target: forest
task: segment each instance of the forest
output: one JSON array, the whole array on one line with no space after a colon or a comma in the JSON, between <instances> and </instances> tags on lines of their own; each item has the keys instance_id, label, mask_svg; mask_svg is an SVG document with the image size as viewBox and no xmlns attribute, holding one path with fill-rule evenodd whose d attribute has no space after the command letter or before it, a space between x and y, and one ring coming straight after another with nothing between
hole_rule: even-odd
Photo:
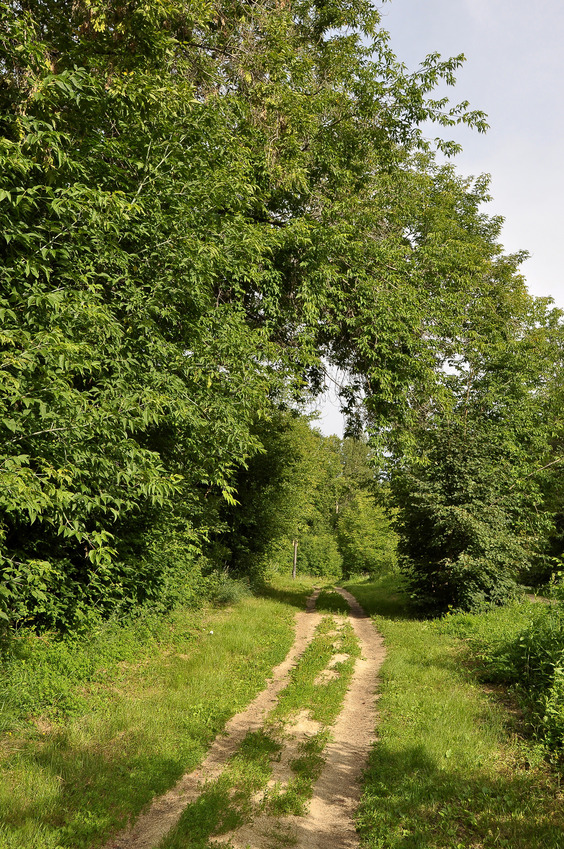
<instances>
[{"instance_id":1,"label":"forest","mask_svg":"<svg viewBox=\"0 0 564 849\"><path fill-rule=\"evenodd\" d=\"M547 298L532 298L519 268L527 253L507 254L500 241L503 219L488 214L489 177L459 175L449 129L461 124L486 133L486 115L436 93L454 85L464 58L430 54L413 73L396 57L377 8L365 0L0 0L0 638L6 690L19 658L51 644L60 652L120 622L129 627L235 601L290 573L295 549L298 575L338 581L395 579L418 622L454 622L451 633L478 640L472 617L506 615L528 590L552 599L489 656L494 680L513 687L527 678L524 696L534 733L556 763L564 750L564 524L563 315ZM338 372L345 438L322 436L309 410ZM52 709L47 684L8 712L0 733L10 733L37 698L53 722L65 714L65 697ZM79 710L70 695L67 714Z\"/></svg>"}]
</instances>

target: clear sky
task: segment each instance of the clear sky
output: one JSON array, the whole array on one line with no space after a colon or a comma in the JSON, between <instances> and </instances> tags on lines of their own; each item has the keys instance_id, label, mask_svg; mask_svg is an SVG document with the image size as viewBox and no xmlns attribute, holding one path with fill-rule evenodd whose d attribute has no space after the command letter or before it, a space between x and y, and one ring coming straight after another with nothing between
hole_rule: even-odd
<instances>
[{"instance_id":1,"label":"clear sky","mask_svg":"<svg viewBox=\"0 0 564 849\"><path fill-rule=\"evenodd\" d=\"M484 209L505 218L502 241L507 252L525 249L532 255L522 266L530 292L538 296L550 295L559 307L564 308L564 163L564 0L445 0L392 0L378 3L384 28L390 32L392 49L410 70L415 70L427 54L437 51L445 58L464 53L467 61L457 74L457 86L446 91L453 103L468 99L471 107L487 112L490 129L485 135L463 128L456 131L440 131L463 144L463 152L454 159L458 171L464 175L488 173L492 176L491 193L494 200ZM318 426L325 432L342 434L340 416L326 403Z\"/></svg>"},{"instance_id":2,"label":"clear sky","mask_svg":"<svg viewBox=\"0 0 564 849\"><path fill-rule=\"evenodd\" d=\"M455 159L459 172L466 174L491 173L493 202L485 209L506 219L501 241L508 252L525 248L532 256L522 267L532 294L552 296L558 306L564 308L564 267L561 259L564 193L563 143L564 133L564 3L559 0L448 0L394 0L380 4L383 26L391 33L391 47L410 70L415 70L426 54L436 51L447 57L464 53L467 61L458 74L458 85L448 91L453 101L469 100L471 107L487 112L490 129L485 136L465 128L454 136L463 146L463 153Z\"/></svg>"}]
</instances>

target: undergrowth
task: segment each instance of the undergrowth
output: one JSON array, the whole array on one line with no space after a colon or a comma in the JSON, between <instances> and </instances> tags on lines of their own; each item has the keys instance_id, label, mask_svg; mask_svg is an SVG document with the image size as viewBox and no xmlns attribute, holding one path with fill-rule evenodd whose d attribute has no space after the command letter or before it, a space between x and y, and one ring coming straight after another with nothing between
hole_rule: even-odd
<instances>
[{"instance_id":1,"label":"undergrowth","mask_svg":"<svg viewBox=\"0 0 564 849\"><path fill-rule=\"evenodd\" d=\"M531 604L528 600L502 608L495 608L480 615L452 614L437 624L438 630L465 640L478 674L482 680L508 687L522 709L529 732L541 743L552 758L561 762L564 755L564 611L561 604Z\"/></svg>"}]
</instances>

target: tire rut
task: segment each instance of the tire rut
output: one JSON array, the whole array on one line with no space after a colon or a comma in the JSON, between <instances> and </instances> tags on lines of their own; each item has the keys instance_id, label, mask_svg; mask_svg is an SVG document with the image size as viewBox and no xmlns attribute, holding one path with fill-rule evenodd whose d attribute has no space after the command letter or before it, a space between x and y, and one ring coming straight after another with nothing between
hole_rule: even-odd
<instances>
[{"instance_id":1,"label":"tire rut","mask_svg":"<svg viewBox=\"0 0 564 849\"><path fill-rule=\"evenodd\" d=\"M345 590L336 588L349 605L351 622L361 647L361 656L356 663L351 683L338 718L331 728L331 739L324 752L326 761L318 780L306 816L258 816L249 824L232 833L213 838L216 843L239 849L275 849L283 844L305 849L352 849L359 845L354 823L354 815L360 796L360 778L371 746L375 739L377 675L385 654L382 639L354 597ZM200 766L182 777L172 789L154 801L135 823L110 839L102 849L154 849L177 823L186 807L200 796L204 785L217 779L248 733L260 730L282 691L289 683L291 671L309 644L324 615L314 611L319 589L308 598L306 610L296 614L294 642L284 661L274 668L268 684L244 710L230 719L222 734L218 735Z\"/></svg>"}]
</instances>

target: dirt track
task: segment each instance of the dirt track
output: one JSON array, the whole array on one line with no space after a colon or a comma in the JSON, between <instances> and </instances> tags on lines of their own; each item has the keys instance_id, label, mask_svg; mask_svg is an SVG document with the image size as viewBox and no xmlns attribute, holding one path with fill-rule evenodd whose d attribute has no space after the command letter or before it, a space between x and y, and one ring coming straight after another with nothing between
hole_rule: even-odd
<instances>
[{"instance_id":1,"label":"dirt track","mask_svg":"<svg viewBox=\"0 0 564 849\"><path fill-rule=\"evenodd\" d=\"M361 647L361 658L356 662L352 680L340 714L331 731L331 739L324 752L325 762L306 816L256 816L252 822L230 833L213 838L214 844L239 849L275 849L282 841L302 849L348 849L359 845L353 818L360 794L359 779L373 741L376 722L377 676L385 654L382 639L354 598L344 590L338 589L349 605L351 622ZM185 807L197 799L204 784L219 778L227 762L235 753L249 731L259 731L281 692L288 683L291 670L311 640L322 615L314 611L317 591L309 598L306 611L296 614L295 638L293 646L284 661L274 669L269 684L247 707L228 722L224 733L217 737L200 767L184 776L167 794L156 799L134 825L109 841L103 849L154 849L179 819ZM289 764L300 741L317 730L306 709L297 716L285 742L286 749L275 769L273 781L284 782L290 769Z\"/></svg>"}]
</instances>

